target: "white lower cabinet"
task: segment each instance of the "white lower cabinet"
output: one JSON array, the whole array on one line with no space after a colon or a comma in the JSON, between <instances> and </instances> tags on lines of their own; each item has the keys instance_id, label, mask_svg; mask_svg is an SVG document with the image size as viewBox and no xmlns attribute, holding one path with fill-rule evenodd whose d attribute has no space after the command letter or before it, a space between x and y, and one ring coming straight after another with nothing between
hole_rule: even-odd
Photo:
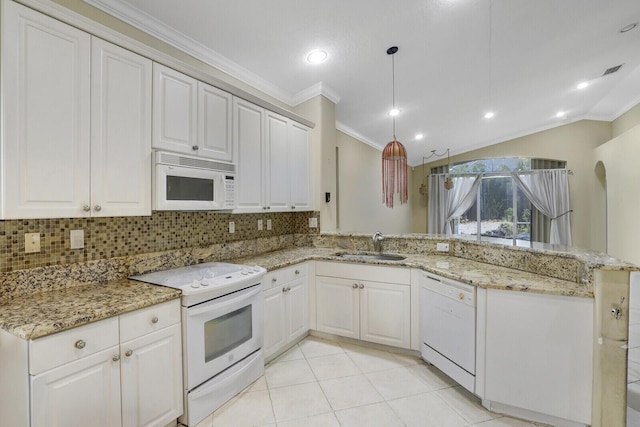
<instances>
[{"instance_id":1,"label":"white lower cabinet","mask_svg":"<svg viewBox=\"0 0 640 427\"><path fill-rule=\"evenodd\" d=\"M357 265L344 263L316 262L316 274L317 330L323 332L356 339L408 349L411 345L411 301L410 270L403 268Z\"/></svg>"},{"instance_id":2,"label":"white lower cabinet","mask_svg":"<svg viewBox=\"0 0 640 427\"><path fill-rule=\"evenodd\" d=\"M307 264L301 264L269 272L264 279L264 314L265 318L264 327L264 343L263 348L265 359L276 354L288 345L306 334L309 329L309 306Z\"/></svg>"},{"instance_id":3,"label":"white lower cabinet","mask_svg":"<svg viewBox=\"0 0 640 427\"><path fill-rule=\"evenodd\" d=\"M173 300L26 342L6 334L1 337L8 345L0 351L0 361L10 360L13 371L11 375L13 384L1 382L0 396L12 396L7 403L0 401L0 412L12 411L10 419L19 425L44 426L117 426L163 426L177 419L183 413L182 386L182 356L179 300ZM11 395L13 389L29 391L23 394ZM8 373L3 365L0 369L3 379ZM22 381L29 384L28 388L21 386Z\"/></svg>"}]
</instances>

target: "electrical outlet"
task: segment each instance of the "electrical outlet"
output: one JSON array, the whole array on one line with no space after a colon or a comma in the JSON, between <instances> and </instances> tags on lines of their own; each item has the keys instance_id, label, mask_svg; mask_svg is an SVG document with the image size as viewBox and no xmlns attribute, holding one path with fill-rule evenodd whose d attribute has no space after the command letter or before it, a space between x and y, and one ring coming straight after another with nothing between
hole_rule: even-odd
<instances>
[{"instance_id":1,"label":"electrical outlet","mask_svg":"<svg viewBox=\"0 0 640 427\"><path fill-rule=\"evenodd\" d=\"M260 231L264 230L263 229L263 221L264 220L261 219L257 220L257 229Z\"/></svg>"},{"instance_id":2,"label":"electrical outlet","mask_svg":"<svg viewBox=\"0 0 640 427\"><path fill-rule=\"evenodd\" d=\"M449 250L449 243L437 243L436 248L437 251L446 252L450 251Z\"/></svg>"},{"instance_id":3,"label":"electrical outlet","mask_svg":"<svg viewBox=\"0 0 640 427\"><path fill-rule=\"evenodd\" d=\"M35 253L40 252L40 233L25 233L24 238L25 236L25 253Z\"/></svg>"},{"instance_id":4,"label":"electrical outlet","mask_svg":"<svg viewBox=\"0 0 640 427\"><path fill-rule=\"evenodd\" d=\"M267 230L272 230L272 223L271 219L267 219Z\"/></svg>"},{"instance_id":5,"label":"electrical outlet","mask_svg":"<svg viewBox=\"0 0 640 427\"><path fill-rule=\"evenodd\" d=\"M78 230L71 230L70 233L70 249L79 249L84 248L84 230L80 229L76 229Z\"/></svg>"},{"instance_id":6,"label":"electrical outlet","mask_svg":"<svg viewBox=\"0 0 640 427\"><path fill-rule=\"evenodd\" d=\"M230 221L229 224L229 233L235 233L235 223L234 221Z\"/></svg>"},{"instance_id":7,"label":"electrical outlet","mask_svg":"<svg viewBox=\"0 0 640 427\"><path fill-rule=\"evenodd\" d=\"M315 217L311 217L313 218L309 218L309 227L312 228L317 228L318 226L318 219Z\"/></svg>"}]
</instances>

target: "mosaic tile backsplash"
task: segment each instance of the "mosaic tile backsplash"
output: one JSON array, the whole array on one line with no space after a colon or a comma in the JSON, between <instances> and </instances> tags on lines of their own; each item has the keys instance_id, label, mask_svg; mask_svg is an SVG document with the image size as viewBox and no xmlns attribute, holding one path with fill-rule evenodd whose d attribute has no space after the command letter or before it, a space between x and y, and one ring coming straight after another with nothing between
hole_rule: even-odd
<instances>
[{"instance_id":1,"label":"mosaic tile backsplash","mask_svg":"<svg viewBox=\"0 0 640 427\"><path fill-rule=\"evenodd\" d=\"M60 265L155 252L205 246L295 234L317 234L320 228L308 228L308 217L319 217L319 212L308 212L256 214L236 214L216 212L164 212L153 212L151 216L137 217L120 217L56 219L33 219L0 221L0 272L5 272L54 265ZM24 254L24 233L40 233L41 249L40 253ZM70 230L84 229L84 249L70 249ZM235 222L235 233L229 233L229 221ZM263 220L263 230L259 232L257 224L259 219ZM272 221L272 229L267 231L267 218Z\"/></svg>"}]
</instances>

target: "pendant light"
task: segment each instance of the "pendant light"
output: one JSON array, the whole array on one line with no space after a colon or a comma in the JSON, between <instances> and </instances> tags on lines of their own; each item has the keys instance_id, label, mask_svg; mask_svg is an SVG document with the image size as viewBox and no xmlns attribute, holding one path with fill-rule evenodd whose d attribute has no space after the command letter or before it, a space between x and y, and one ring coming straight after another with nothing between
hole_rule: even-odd
<instances>
[{"instance_id":1,"label":"pendant light","mask_svg":"<svg viewBox=\"0 0 640 427\"><path fill-rule=\"evenodd\" d=\"M394 46L385 51L392 57L392 109L393 131L393 140L388 143L385 147L382 154L382 172L383 202L388 208L393 208L394 202L394 192L399 193L399 199L401 204L407 203L408 196L407 157L406 148L396 139L395 132L395 116L397 112L395 105L395 69L394 54L398 52L398 47Z\"/></svg>"}]
</instances>

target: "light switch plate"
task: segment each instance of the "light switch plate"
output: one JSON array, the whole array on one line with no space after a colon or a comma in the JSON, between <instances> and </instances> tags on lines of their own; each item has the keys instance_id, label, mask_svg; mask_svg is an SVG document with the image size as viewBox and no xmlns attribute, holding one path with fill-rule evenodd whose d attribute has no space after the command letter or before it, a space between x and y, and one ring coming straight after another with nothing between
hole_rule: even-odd
<instances>
[{"instance_id":1,"label":"light switch plate","mask_svg":"<svg viewBox=\"0 0 640 427\"><path fill-rule=\"evenodd\" d=\"M229 224L229 233L235 233L235 223L234 221L230 221Z\"/></svg>"},{"instance_id":2,"label":"light switch plate","mask_svg":"<svg viewBox=\"0 0 640 427\"><path fill-rule=\"evenodd\" d=\"M318 219L315 217L311 217L313 218L309 218L309 227L312 228L317 228L318 226Z\"/></svg>"},{"instance_id":3,"label":"light switch plate","mask_svg":"<svg viewBox=\"0 0 640 427\"><path fill-rule=\"evenodd\" d=\"M259 231L262 231L263 229L263 221L264 220L261 219L257 220L257 227Z\"/></svg>"},{"instance_id":4,"label":"light switch plate","mask_svg":"<svg viewBox=\"0 0 640 427\"><path fill-rule=\"evenodd\" d=\"M82 229L78 229L76 230L71 230L70 233L70 248L73 249L79 249L84 248L84 230Z\"/></svg>"},{"instance_id":5,"label":"light switch plate","mask_svg":"<svg viewBox=\"0 0 640 427\"><path fill-rule=\"evenodd\" d=\"M272 230L272 224L271 219L267 219L267 230Z\"/></svg>"},{"instance_id":6,"label":"light switch plate","mask_svg":"<svg viewBox=\"0 0 640 427\"><path fill-rule=\"evenodd\" d=\"M449 243L437 243L436 250L439 251L444 252L448 252L449 250Z\"/></svg>"},{"instance_id":7,"label":"light switch plate","mask_svg":"<svg viewBox=\"0 0 640 427\"><path fill-rule=\"evenodd\" d=\"M40 252L40 233L25 233L25 253L35 253Z\"/></svg>"}]
</instances>

